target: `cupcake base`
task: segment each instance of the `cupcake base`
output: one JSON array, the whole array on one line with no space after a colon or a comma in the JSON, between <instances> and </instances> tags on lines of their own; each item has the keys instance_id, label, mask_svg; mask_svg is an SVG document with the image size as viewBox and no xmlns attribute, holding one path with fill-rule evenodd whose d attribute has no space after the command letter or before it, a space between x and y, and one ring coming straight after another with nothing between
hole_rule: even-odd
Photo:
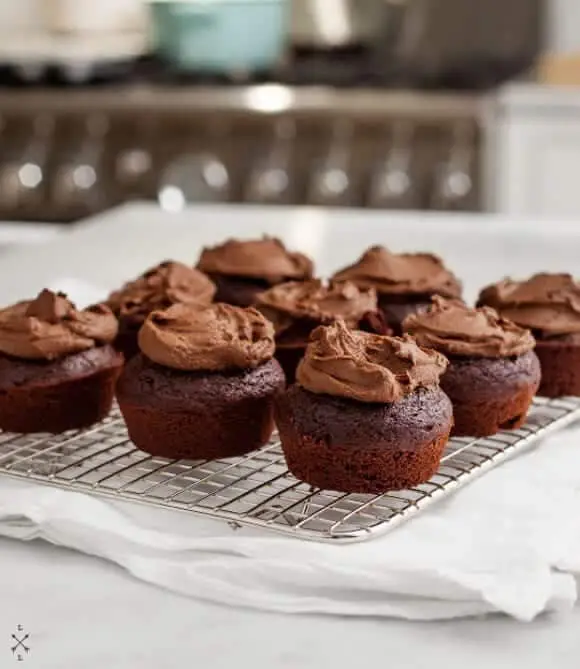
<instances>
[{"instance_id":1,"label":"cupcake base","mask_svg":"<svg viewBox=\"0 0 580 669\"><path fill-rule=\"evenodd\" d=\"M403 333L402 324L405 318L410 315L419 312L427 310L431 305L431 295L421 295L417 296L409 295L378 295L378 307L380 312L386 323L392 331L395 336L401 336Z\"/></svg>"},{"instance_id":2,"label":"cupcake base","mask_svg":"<svg viewBox=\"0 0 580 669\"><path fill-rule=\"evenodd\" d=\"M236 277L209 273L208 275L215 284L217 289L214 301L242 307L248 307L256 304L258 294L262 293L272 286L264 280L242 277Z\"/></svg>"},{"instance_id":3,"label":"cupcake base","mask_svg":"<svg viewBox=\"0 0 580 669\"><path fill-rule=\"evenodd\" d=\"M140 352L138 344L138 335L142 322L136 322L129 319L120 318L119 323L119 332L114 342L114 346L118 351L122 353L126 361L128 361Z\"/></svg>"},{"instance_id":4,"label":"cupcake base","mask_svg":"<svg viewBox=\"0 0 580 669\"><path fill-rule=\"evenodd\" d=\"M480 437L491 436L502 430L518 429L525 422L529 408L540 384L541 373L539 360L533 351L520 356L494 359L482 358L450 358L450 365L441 379L441 388L453 402L454 420L453 436L467 436Z\"/></svg>"},{"instance_id":5,"label":"cupcake base","mask_svg":"<svg viewBox=\"0 0 580 669\"><path fill-rule=\"evenodd\" d=\"M570 335L562 338L545 340L538 339L535 351L540 361L542 372L542 378L538 394L547 397L554 398L564 396L580 396L580 335Z\"/></svg>"},{"instance_id":6,"label":"cupcake base","mask_svg":"<svg viewBox=\"0 0 580 669\"><path fill-rule=\"evenodd\" d=\"M285 380L279 365L274 359L255 369L220 373L198 372L182 372L161 367L139 354L127 365L118 383L117 398L131 439L138 448L153 455L171 459L208 460L242 455L266 444L273 430L273 398L284 388Z\"/></svg>"},{"instance_id":7,"label":"cupcake base","mask_svg":"<svg viewBox=\"0 0 580 669\"><path fill-rule=\"evenodd\" d=\"M18 433L61 433L69 430L86 428L104 419L111 410L116 382L123 365L123 356L109 346L105 346L74 354L52 362L23 360L0 355L0 430Z\"/></svg>"},{"instance_id":8,"label":"cupcake base","mask_svg":"<svg viewBox=\"0 0 580 669\"><path fill-rule=\"evenodd\" d=\"M306 344L299 346L277 346L276 351L276 357L284 372L288 384L293 384L295 381L296 370L300 361L304 355L306 348Z\"/></svg>"},{"instance_id":9,"label":"cupcake base","mask_svg":"<svg viewBox=\"0 0 580 669\"><path fill-rule=\"evenodd\" d=\"M377 493L412 487L428 480L437 471L452 425L452 407L447 397L440 389L420 390L393 404L367 404L347 399L315 394L295 385L276 400L276 419L286 460L290 471L299 479L319 488L352 493Z\"/></svg>"}]
</instances>

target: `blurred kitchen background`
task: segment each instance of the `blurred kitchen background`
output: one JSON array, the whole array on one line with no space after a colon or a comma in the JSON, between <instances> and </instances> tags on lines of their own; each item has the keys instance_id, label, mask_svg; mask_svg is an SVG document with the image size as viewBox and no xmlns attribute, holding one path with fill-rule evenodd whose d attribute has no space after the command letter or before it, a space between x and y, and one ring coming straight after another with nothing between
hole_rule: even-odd
<instances>
[{"instance_id":1,"label":"blurred kitchen background","mask_svg":"<svg viewBox=\"0 0 580 669\"><path fill-rule=\"evenodd\" d=\"M134 199L157 201L162 209L173 212L196 202L227 202L456 211L495 211L515 215L580 217L580 188L576 174L580 165L580 0L151 0L0 0L0 218L6 221L70 222Z\"/></svg>"}]
</instances>

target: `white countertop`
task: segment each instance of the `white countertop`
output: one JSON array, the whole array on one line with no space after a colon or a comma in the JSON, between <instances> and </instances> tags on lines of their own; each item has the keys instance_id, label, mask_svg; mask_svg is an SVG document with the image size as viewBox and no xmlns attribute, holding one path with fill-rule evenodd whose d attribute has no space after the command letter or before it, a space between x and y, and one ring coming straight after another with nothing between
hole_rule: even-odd
<instances>
[{"instance_id":1,"label":"white countertop","mask_svg":"<svg viewBox=\"0 0 580 669\"><path fill-rule=\"evenodd\" d=\"M66 229L66 225L57 224L39 223L17 222L2 221L0 224L0 247L11 247L19 245L42 244L52 239L58 234Z\"/></svg>"},{"instance_id":2,"label":"white countertop","mask_svg":"<svg viewBox=\"0 0 580 669\"><path fill-rule=\"evenodd\" d=\"M580 107L580 87L568 86L570 87L533 83L509 83L499 89L498 94L490 97L500 108L510 111L545 114L567 112L576 112Z\"/></svg>"},{"instance_id":3,"label":"white countertop","mask_svg":"<svg viewBox=\"0 0 580 669\"><path fill-rule=\"evenodd\" d=\"M216 243L230 236L249 237L270 234L279 236L288 244L314 256L319 274L324 275L350 262L370 244L386 244L394 250L428 250L441 254L452 268L463 278L468 298L473 298L480 286L508 272L516 275L538 270L575 271L578 265L578 245L580 241L580 225L573 221L533 221L479 214L395 213L352 209L322 210L304 207L273 208L245 206L202 206L176 214L163 213L155 204L131 204L93 218L60 234L46 244L23 247L2 258L0 270L11 281L0 281L0 304L33 293L57 278L76 277L110 289L140 273L143 268L168 258L191 263L195 260L202 246Z\"/></svg>"},{"instance_id":4,"label":"white countertop","mask_svg":"<svg viewBox=\"0 0 580 669\"><path fill-rule=\"evenodd\" d=\"M43 544L26 545L0 539L1 562L0 581L3 602L0 619L4 642L0 649L1 667L10 667L9 635L20 623L31 636L32 655L21 665L49 669L180 669L191 666L215 669L247 668L266 669L350 669L365 663L413 669L491 669L577 669L580 644L578 633L580 614L542 619L525 625L503 618L479 619L440 623L410 623L393 620L373 620L267 614L220 606L181 597L133 580L108 563Z\"/></svg>"},{"instance_id":5,"label":"white countertop","mask_svg":"<svg viewBox=\"0 0 580 669\"><path fill-rule=\"evenodd\" d=\"M406 669L447 667L544 669L555 665L561 669L577 669L580 650L580 610L568 615L546 617L525 625L500 617L441 623L422 623L266 614L225 607L181 597L134 580L117 568L99 560L40 543L24 544L0 539L0 590L3 594L0 623L6 641L0 647L1 668L12 662L9 637L19 624L31 635L32 654L22 663L45 669L182 667L192 664L220 669L234 665L270 668L351 667L363 661L396 664ZM465 280L468 296L473 297L479 285L510 272L516 276L543 269L577 271L580 224L516 221L484 216L397 215L351 211L327 213L308 210L206 207L176 215L163 214L155 206L133 205L95 219L45 244L7 253L0 263L0 303L28 296L43 285L63 277L76 277L111 288L155 262L171 257L193 262L202 244L216 242L233 235L242 237L278 232L287 242L316 256L321 274L352 260L362 249L376 242L400 249L438 251Z\"/></svg>"}]
</instances>

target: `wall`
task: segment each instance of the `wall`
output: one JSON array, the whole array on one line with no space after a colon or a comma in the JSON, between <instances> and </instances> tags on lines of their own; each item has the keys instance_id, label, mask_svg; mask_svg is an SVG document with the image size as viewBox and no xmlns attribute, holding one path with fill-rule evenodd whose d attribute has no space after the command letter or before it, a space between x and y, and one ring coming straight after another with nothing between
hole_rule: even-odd
<instances>
[{"instance_id":1,"label":"wall","mask_svg":"<svg viewBox=\"0 0 580 669\"><path fill-rule=\"evenodd\" d=\"M41 23L41 16L42 0L0 0L0 32L5 32L9 33L13 30L28 29L38 27Z\"/></svg>"},{"instance_id":2,"label":"wall","mask_svg":"<svg viewBox=\"0 0 580 669\"><path fill-rule=\"evenodd\" d=\"M550 0L548 10L548 41L549 49L555 52L565 53L573 51L580 52L580 0Z\"/></svg>"},{"instance_id":3,"label":"wall","mask_svg":"<svg viewBox=\"0 0 580 669\"><path fill-rule=\"evenodd\" d=\"M563 52L580 51L580 0L548 0L548 48L552 51ZM41 9L46 0L0 0L0 32L9 31L15 28L24 28L38 26L40 23Z\"/></svg>"},{"instance_id":4,"label":"wall","mask_svg":"<svg viewBox=\"0 0 580 669\"><path fill-rule=\"evenodd\" d=\"M143 26L143 4L145 0L85 0L23 0L0 0L0 34L3 34L3 39L9 39L14 32L41 30L56 26L63 30L108 30L113 25L123 30L134 31L141 30Z\"/></svg>"}]
</instances>

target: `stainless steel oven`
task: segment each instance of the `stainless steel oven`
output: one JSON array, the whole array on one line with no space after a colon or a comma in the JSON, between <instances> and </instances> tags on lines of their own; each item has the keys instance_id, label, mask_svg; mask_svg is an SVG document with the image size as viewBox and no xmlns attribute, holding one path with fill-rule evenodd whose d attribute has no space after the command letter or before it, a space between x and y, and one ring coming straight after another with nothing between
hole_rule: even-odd
<instances>
[{"instance_id":1,"label":"stainless steel oven","mask_svg":"<svg viewBox=\"0 0 580 669\"><path fill-rule=\"evenodd\" d=\"M157 200L162 208L173 211L193 202L241 202L397 209L477 210L480 206L480 164L484 100L477 95L297 87L268 85L246 87L185 89L178 87L153 87L106 89L5 91L0 97L0 219L71 221L133 199Z\"/></svg>"}]
</instances>

